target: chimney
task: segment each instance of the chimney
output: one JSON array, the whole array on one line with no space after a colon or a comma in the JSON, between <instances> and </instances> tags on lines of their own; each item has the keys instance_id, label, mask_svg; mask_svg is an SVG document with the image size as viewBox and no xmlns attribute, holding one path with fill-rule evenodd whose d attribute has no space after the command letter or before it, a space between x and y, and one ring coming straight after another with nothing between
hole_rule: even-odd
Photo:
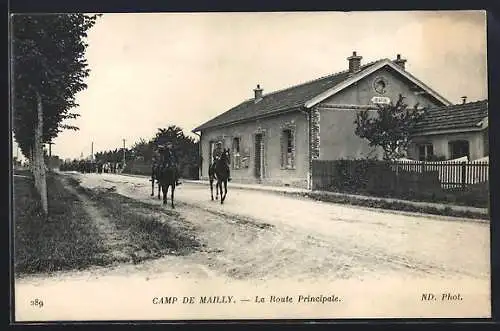
<instances>
[{"instance_id":1,"label":"chimney","mask_svg":"<svg viewBox=\"0 0 500 331\"><path fill-rule=\"evenodd\" d=\"M396 65L400 66L404 71L405 69L405 64L407 60L406 59L402 59L400 54L397 54L397 58L393 61Z\"/></svg>"},{"instance_id":2,"label":"chimney","mask_svg":"<svg viewBox=\"0 0 500 331\"><path fill-rule=\"evenodd\" d=\"M261 99L262 101L262 96L263 88L262 90L260 86L258 83L256 89L254 89L254 95L255 93L254 102L256 103L260 101Z\"/></svg>"},{"instance_id":3,"label":"chimney","mask_svg":"<svg viewBox=\"0 0 500 331\"><path fill-rule=\"evenodd\" d=\"M461 97L462 99L462 104L465 104L467 101L467 96L463 96Z\"/></svg>"},{"instance_id":4,"label":"chimney","mask_svg":"<svg viewBox=\"0 0 500 331\"><path fill-rule=\"evenodd\" d=\"M347 59L349 63L349 73L352 74L353 74L359 71L360 69L362 56L357 56L356 51L353 51L353 52L352 56L348 57Z\"/></svg>"}]
</instances>

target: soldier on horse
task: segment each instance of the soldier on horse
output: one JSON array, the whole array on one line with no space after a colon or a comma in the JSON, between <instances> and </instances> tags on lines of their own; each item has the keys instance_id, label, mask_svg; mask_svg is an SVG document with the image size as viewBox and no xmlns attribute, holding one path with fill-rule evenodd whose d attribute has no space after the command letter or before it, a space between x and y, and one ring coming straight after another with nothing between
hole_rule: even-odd
<instances>
[{"instance_id":1,"label":"soldier on horse","mask_svg":"<svg viewBox=\"0 0 500 331\"><path fill-rule=\"evenodd\" d=\"M176 185L180 185L179 178L178 160L172 144L171 142L167 142L166 145L161 145L163 144L158 145L158 154L156 155L157 159L152 162L156 162L157 166L161 169L166 168L175 168L175 175Z\"/></svg>"},{"instance_id":2,"label":"soldier on horse","mask_svg":"<svg viewBox=\"0 0 500 331\"><path fill-rule=\"evenodd\" d=\"M215 166L217 162L221 157L224 152L224 150L221 143L219 142L214 150L213 155L213 163L209 166L213 168L213 172L215 172ZM225 166L228 176L228 181L231 181L232 179L230 175L230 169L229 164L225 164Z\"/></svg>"}]
</instances>

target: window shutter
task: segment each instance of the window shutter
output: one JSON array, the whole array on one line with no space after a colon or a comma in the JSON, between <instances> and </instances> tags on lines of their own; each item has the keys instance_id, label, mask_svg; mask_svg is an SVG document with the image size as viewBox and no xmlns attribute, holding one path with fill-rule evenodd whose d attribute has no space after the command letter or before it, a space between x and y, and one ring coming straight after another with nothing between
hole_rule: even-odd
<instances>
[{"instance_id":1,"label":"window shutter","mask_svg":"<svg viewBox=\"0 0 500 331\"><path fill-rule=\"evenodd\" d=\"M291 142L292 146L291 155L291 167L294 168L295 168L295 147L296 149L295 142L295 132L294 130L290 130Z\"/></svg>"},{"instance_id":2,"label":"window shutter","mask_svg":"<svg viewBox=\"0 0 500 331\"><path fill-rule=\"evenodd\" d=\"M287 144L285 132L283 129L281 132L280 139L281 154L280 152L281 158L281 168L285 168L286 164L287 146Z\"/></svg>"}]
</instances>

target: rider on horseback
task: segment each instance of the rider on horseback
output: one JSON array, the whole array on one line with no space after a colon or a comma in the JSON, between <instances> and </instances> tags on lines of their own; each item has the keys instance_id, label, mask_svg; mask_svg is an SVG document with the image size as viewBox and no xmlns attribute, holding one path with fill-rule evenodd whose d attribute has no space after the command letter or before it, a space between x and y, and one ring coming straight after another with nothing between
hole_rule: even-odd
<instances>
[{"instance_id":1,"label":"rider on horseback","mask_svg":"<svg viewBox=\"0 0 500 331\"><path fill-rule=\"evenodd\" d=\"M219 143L217 146L216 150L214 151L213 162L214 167L216 163L220 158L223 152L222 145ZM231 181L232 179L230 175L230 167L227 163L226 166L226 167L228 175L228 181Z\"/></svg>"},{"instance_id":2,"label":"rider on horseback","mask_svg":"<svg viewBox=\"0 0 500 331\"><path fill-rule=\"evenodd\" d=\"M162 162L161 162L163 167L171 167L175 168L175 173L176 185L180 185L182 184L179 180L179 174L177 158L171 142L168 142L165 149L163 145L159 146Z\"/></svg>"}]
</instances>

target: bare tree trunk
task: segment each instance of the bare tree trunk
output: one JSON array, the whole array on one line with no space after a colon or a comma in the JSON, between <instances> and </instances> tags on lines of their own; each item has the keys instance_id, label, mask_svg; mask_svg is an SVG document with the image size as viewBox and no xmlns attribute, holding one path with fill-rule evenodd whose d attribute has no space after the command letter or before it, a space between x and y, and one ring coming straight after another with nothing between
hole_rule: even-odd
<instances>
[{"instance_id":1,"label":"bare tree trunk","mask_svg":"<svg viewBox=\"0 0 500 331\"><path fill-rule=\"evenodd\" d=\"M33 147L31 147L29 153L29 167L30 171L34 174L35 170L34 156ZM37 187L37 182L35 182L35 186ZM36 178L35 179L36 181Z\"/></svg>"},{"instance_id":2,"label":"bare tree trunk","mask_svg":"<svg viewBox=\"0 0 500 331\"><path fill-rule=\"evenodd\" d=\"M34 158L34 170L35 184L39 193L41 198L41 202L43 210L46 215L48 214L48 198L47 193L46 172L43 151L43 145L42 141L43 137L43 106L41 96L37 91L36 95L37 101L37 111L38 119L35 131Z\"/></svg>"}]
</instances>

